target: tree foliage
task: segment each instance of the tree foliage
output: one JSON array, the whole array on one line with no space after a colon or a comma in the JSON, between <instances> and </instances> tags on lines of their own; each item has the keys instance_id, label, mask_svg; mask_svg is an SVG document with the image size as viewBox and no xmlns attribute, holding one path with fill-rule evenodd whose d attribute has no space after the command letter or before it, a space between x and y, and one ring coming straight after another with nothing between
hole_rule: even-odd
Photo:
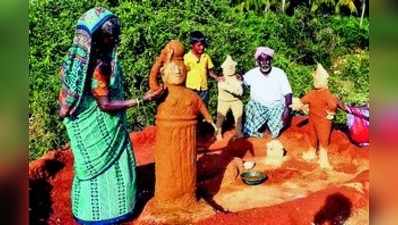
<instances>
[{"instance_id":1,"label":"tree foliage","mask_svg":"<svg viewBox=\"0 0 398 225\"><path fill-rule=\"evenodd\" d=\"M68 0L64 1L48 0L30 0L29 19L29 40L30 44L29 59L29 79L30 83L29 100L29 158L33 159L41 155L47 150L59 147L66 143L66 132L57 114L57 97L60 86L59 69L63 59L72 41L76 21L82 13L94 6L103 6L108 8L121 18L122 26L121 45L118 50L125 74L126 97L141 96L147 89L148 74L156 56L170 39L177 38L183 41L189 50L189 33L194 30L201 30L209 39L208 53L212 58L218 71L228 53L238 62L238 70L243 73L256 65L253 56L256 47L266 45L276 49L274 64L287 72L295 96L301 96L312 87L311 73L318 61L331 71L331 89L344 100L350 103L368 102L369 84L369 55L368 46L369 38L368 21L365 17L362 27L360 27L358 18L349 16L319 16L306 7L296 7L292 16L272 11L262 15L252 11L240 11L228 0L209 1L145 0L138 1L118 0ZM127 111L130 129L138 129L154 123L155 104L151 103ZM217 96L215 82L211 79L209 110L215 115ZM336 122L343 122L345 117L339 116Z\"/></svg>"}]
</instances>

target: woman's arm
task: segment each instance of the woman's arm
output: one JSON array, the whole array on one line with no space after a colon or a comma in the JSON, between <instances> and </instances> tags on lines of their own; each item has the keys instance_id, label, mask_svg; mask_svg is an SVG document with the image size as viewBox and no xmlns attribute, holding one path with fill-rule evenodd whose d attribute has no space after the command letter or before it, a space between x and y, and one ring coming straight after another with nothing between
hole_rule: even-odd
<instances>
[{"instance_id":1,"label":"woman's arm","mask_svg":"<svg viewBox=\"0 0 398 225\"><path fill-rule=\"evenodd\" d=\"M127 100L111 100L106 96L100 96L96 97L97 102L101 110L107 112L113 112L127 109L133 107L134 107L142 103L153 100L163 92L162 88L159 89L154 91L150 91L146 92L144 96L140 98L136 98Z\"/></svg>"},{"instance_id":2,"label":"woman's arm","mask_svg":"<svg viewBox=\"0 0 398 225\"><path fill-rule=\"evenodd\" d=\"M96 68L93 73L92 81L91 86L91 93L95 98L97 102L99 107L102 111L109 112L113 112L127 109L136 106L145 101L148 101L159 95L163 90L161 87L156 90L152 91L148 91L143 97L126 100L111 100L109 97L109 90L108 86L110 69L109 64L100 63Z\"/></svg>"},{"instance_id":3,"label":"woman's arm","mask_svg":"<svg viewBox=\"0 0 398 225\"><path fill-rule=\"evenodd\" d=\"M131 107L138 105L140 100L137 98L138 99L120 100L112 100L111 102L107 96L101 96L96 98L99 108L103 111L108 112L112 112L117 111L124 110Z\"/></svg>"}]
</instances>

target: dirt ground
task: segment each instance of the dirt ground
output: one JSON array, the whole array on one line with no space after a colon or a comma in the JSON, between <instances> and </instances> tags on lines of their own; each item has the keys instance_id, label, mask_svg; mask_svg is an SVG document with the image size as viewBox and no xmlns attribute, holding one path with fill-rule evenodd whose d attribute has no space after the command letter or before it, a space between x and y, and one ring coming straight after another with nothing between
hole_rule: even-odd
<instances>
[{"instance_id":1,"label":"dirt ground","mask_svg":"<svg viewBox=\"0 0 398 225\"><path fill-rule=\"evenodd\" d=\"M208 136L199 138L198 155L198 193L201 200L210 210L205 213L190 213L191 219L183 222L169 222L159 219L144 223L142 219L145 206L153 195L154 177L153 150L156 127L148 127L140 132L132 133L131 136L137 161L138 203L135 217L125 224L187 224L208 225L212 224L239 225L263 224L288 225L331 224L344 225L369 225L369 148L360 148L352 144L343 131L333 130L329 152L333 170L322 171L316 162L306 162L301 159L301 153L310 147L304 138L308 129L305 117L294 117L291 126L281 135L280 139L286 151L286 161L279 167L275 168L264 163L266 155L265 145L269 140L269 136L259 139L253 138L232 140L233 131L227 131L220 142ZM71 225L75 224L71 214L70 191L73 175L73 155L68 148L50 152L29 164L29 208L30 224ZM264 183L253 186L245 185L240 178L242 160L256 162L255 170L263 171L268 177Z\"/></svg>"}]
</instances>

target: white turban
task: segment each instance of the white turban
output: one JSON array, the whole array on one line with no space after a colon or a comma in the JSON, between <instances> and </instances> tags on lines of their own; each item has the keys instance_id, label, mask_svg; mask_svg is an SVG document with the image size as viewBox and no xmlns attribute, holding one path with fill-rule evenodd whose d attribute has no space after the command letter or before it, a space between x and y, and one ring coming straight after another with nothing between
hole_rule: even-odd
<instances>
[{"instance_id":1,"label":"white turban","mask_svg":"<svg viewBox=\"0 0 398 225\"><path fill-rule=\"evenodd\" d=\"M274 53L274 50L268 47L258 47L256 50L255 57L256 61L260 55L265 54L271 57L273 57Z\"/></svg>"}]
</instances>

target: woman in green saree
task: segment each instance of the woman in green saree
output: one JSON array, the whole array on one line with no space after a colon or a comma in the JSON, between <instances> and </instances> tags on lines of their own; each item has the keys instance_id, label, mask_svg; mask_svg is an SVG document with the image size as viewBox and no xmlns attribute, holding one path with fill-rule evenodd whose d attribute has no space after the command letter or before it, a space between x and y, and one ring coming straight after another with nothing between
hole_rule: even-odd
<instances>
[{"instance_id":1,"label":"woman in green saree","mask_svg":"<svg viewBox=\"0 0 398 225\"><path fill-rule=\"evenodd\" d=\"M71 191L72 209L73 215L79 224L104 225L117 224L131 216L136 202L135 169L135 160L125 121L125 110L138 105L142 102L150 100L160 94L160 91L153 93L147 92L142 99L123 100L122 71L117 59L116 50L119 41L120 27L118 18L109 11L105 9L97 7L86 12L79 20L77 26L73 43L62 65L61 74L62 87L59 95L60 107L60 115L66 127L74 157L74 166L75 174Z\"/></svg>"}]
</instances>

